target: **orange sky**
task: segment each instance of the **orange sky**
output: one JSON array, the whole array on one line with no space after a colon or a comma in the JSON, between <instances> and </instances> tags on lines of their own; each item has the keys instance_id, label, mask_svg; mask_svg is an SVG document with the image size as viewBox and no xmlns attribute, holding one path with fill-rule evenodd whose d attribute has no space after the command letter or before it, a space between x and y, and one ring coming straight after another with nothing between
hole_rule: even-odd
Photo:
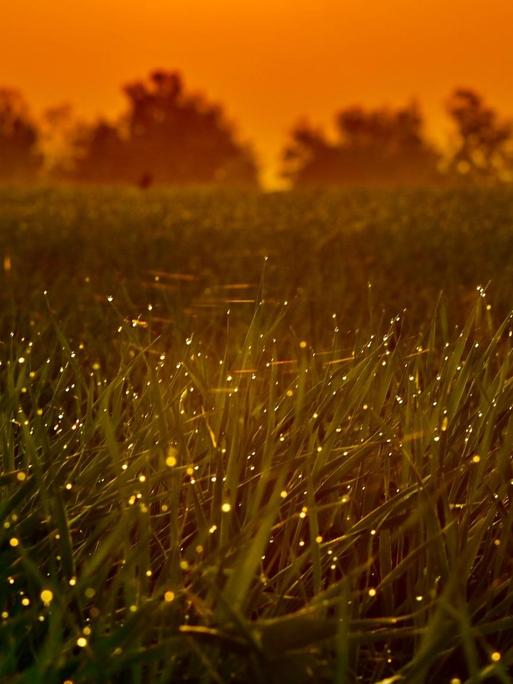
<instances>
[{"instance_id":1,"label":"orange sky","mask_svg":"<svg viewBox=\"0 0 513 684\"><path fill-rule=\"evenodd\" d=\"M0 0L0 84L20 87L37 112L48 105L70 101L80 113L90 116L100 112L116 113L123 107L119 84L144 75L154 67L179 68L191 87L223 102L245 138L254 140L269 184L275 182L277 156L289 127L303 114L312 121L328 125L336 108L357 102L372 105L400 103L418 94L431 121L431 130L440 133L442 126L441 102L455 84L474 85L505 113L513 116L513 0L72 0Z\"/></svg>"}]
</instances>

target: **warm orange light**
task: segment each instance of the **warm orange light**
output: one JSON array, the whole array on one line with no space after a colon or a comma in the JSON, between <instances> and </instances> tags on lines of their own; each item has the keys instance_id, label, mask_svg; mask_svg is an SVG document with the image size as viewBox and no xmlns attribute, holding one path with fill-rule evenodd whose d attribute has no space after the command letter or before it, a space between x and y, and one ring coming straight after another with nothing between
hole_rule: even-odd
<instances>
[{"instance_id":1,"label":"warm orange light","mask_svg":"<svg viewBox=\"0 0 513 684\"><path fill-rule=\"evenodd\" d=\"M123 104L119 84L145 75L154 67L177 68L185 74L187 84L225 103L246 136L257 141L263 162L271 163L281 148L285 132L302 114L322 123L329 123L335 108L356 102L368 105L399 104L416 94L422 99L435 127L443 125L440 102L455 85L470 85L484 92L490 101L506 113L513 111L513 43L511 39L513 4L508 0L431 0L427 4L405 0L317 0L218 0L156 0L142 5L138 0L90 0L86 3L70 3L63 0L4 2L0 27L0 83L20 87L37 108L70 100L81 112L91 116L101 111L118 112ZM267 181L275 179L275 172L267 171Z\"/></svg>"}]
</instances>

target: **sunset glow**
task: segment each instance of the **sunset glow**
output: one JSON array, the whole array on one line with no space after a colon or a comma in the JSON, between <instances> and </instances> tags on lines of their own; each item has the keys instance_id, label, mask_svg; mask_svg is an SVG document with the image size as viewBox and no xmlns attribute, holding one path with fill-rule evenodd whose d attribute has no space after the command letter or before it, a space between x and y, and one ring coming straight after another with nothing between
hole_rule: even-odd
<instances>
[{"instance_id":1,"label":"sunset glow","mask_svg":"<svg viewBox=\"0 0 513 684\"><path fill-rule=\"evenodd\" d=\"M338 107L357 102L369 105L398 104L417 96L424 106L432 134L436 136L446 124L442 116L443 101L453 87L465 84L476 88L507 115L513 114L513 4L507 0L450 0L430 0L422 5L406 0L320 0L314 4L305 0L188 1L154 0L146 5L134 0L90 0L70 4L61 0L3 2L0 30L0 83L21 89L37 114L48 106L70 101L81 115L91 117L99 113L117 114L124 106L119 86L157 67L181 70L189 87L222 102L244 138L253 142L263 163L266 185L276 184L278 156L288 129L302 116L327 127Z\"/></svg>"}]
</instances>

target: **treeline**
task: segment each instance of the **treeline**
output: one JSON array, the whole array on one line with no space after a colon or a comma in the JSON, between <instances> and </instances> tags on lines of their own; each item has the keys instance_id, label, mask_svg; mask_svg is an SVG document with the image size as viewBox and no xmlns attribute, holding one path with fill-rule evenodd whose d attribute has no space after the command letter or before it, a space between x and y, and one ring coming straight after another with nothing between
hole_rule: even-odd
<instances>
[{"instance_id":1,"label":"treeline","mask_svg":"<svg viewBox=\"0 0 513 684\"><path fill-rule=\"evenodd\" d=\"M126 85L123 89L126 99L126 111L115 121L101 119L87 124L76 121L70 108L65 106L48 110L39 122L34 119L20 93L0 88L0 183L55 181L82 183L135 183L145 188L155 182L176 185L206 184L258 187L258 165L253 149L241 140L222 107L186 90L180 75L174 72L155 71L145 80ZM468 184L496 184L513 182L513 122L504 119L477 93L468 88L453 91L446 104L446 111L452 125L452 135L444 146L437 146L426 137L422 112L416 103L394 109L367 109L356 106L343 109L336 114L334 137L304 122L293 128L282 155L282 173L292 187L331 186L394 186Z\"/></svg>"}]
</instances>

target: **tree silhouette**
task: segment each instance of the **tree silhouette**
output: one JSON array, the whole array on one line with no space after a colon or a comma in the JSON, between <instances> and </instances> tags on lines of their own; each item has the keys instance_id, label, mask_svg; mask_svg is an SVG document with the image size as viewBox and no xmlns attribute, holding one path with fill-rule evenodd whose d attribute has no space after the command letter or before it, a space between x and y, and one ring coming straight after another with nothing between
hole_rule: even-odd
<instances>
[{"instance_id":1,"label":"tree silhouette","mask_svg":"<svg viewBox=\"0 0 513 684\"><path fill-rule=\"evenodd\" d=\"M39 134L37 128L30 119L27 107L22 97L17 91L9 89L0 89L0 181L9 182L31 181L35 179L41 167L42 157L38 151Z\"/></svg>"},{"instance_id":2,"label":"tree silhouette","mask_svg":"<svg viewBox=\"0 0 513 684\"><path fill-rule=\"evenodd\" d=\"M447 111L456 127L457 139L454 151L449 161L448 171L453 178L476 183L496 183L502 181L513 180L513 165L512 144L513 126L510 121L501 121L496 111L485 104L482 96L470 89L456 89L447 102Z\"/></svg>"},{"instance_id":3,"label":"tree silhouette","mask_svg":"<svg viewBox=\"0 0 513 684\"><path fill-rule=\"evenodd\" d=\"M152 182L176 184L211 183L233 185L255 185L257 181L256 164L251 150L237 141L233 128L227 121L221 107L207 102L202 96L186 94L180 75L174 72L154 71L148 81L139 81L125 86L124 93L128 100L128 111L116 125L101 120L88 127L82 126L75 137L75 156L72 177L80 181L138 182L144 188Z\"/></svg>"},{"instance_id":4,"label":"tree silhouette","mask_svg":"<svg viewBox=\"0 0 513 684\"><path fill-rule=\"evenodd\" d=\"M284 151L284 175L297 187L317 185L366 185L377 186L430 184L441 182L438 167L440 160L439 153L423 138L423 120L416 103L397 110L379 109L367 111L360 107L351 107L341 111L336 118L336 139L332 142L319 130L314 129L306 124L301 124L293 130L291 141Z\"/></svg>"}]
</instances>

